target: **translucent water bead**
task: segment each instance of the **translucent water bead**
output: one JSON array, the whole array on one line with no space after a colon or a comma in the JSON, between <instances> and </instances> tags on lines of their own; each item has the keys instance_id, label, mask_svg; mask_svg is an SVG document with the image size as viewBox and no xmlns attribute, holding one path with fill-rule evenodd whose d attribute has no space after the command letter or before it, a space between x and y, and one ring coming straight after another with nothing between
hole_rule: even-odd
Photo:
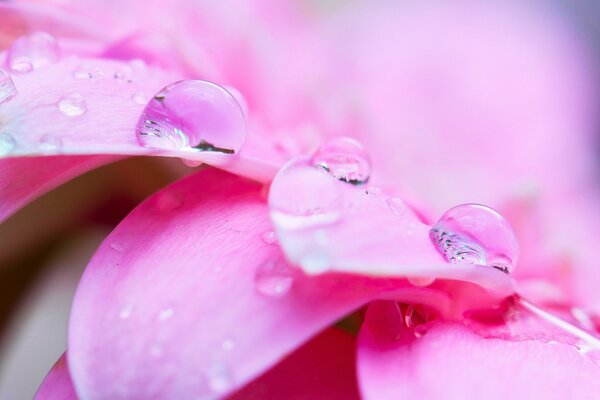
<instances>
[{"instance_id":1,"label":"translucent water bead","mask_svg":"<svg viewBox=\"0 0 600 400\"><path fill-rule=\"evenodd\" d=\"M45 32L34 32L29 35L18 38L12 44L7 53L7 64L12 71L19 73L26 73L53 63L59 59L59 47L55 38L51 35Z\"/></svg>"},{"instance_id":2,"label":"translucent water bead","mask_svg":"<svg viewBox=\"0 0 600 400\"><path fill-rule=\"evenodd\" d=\"M366 183L369 180L371 168L371 163L368 155L361 143L349 137L337 137L329 140L322 144L312 157L311 161L313 165L321 167L336 179L357 185Z\"/></svg>"},{"instance_id":3,"label":"translucent water bead","mask_svg":"<svg viewBox=\"0 0 600 400\"><path fill-rule=\"evenodd\" d=\"M515 265L518 255L518 244L513 229L505 218L493 209L479 204L462 204L454 207L446 211L430 231L430 237L436 248L445 259L452 263L467 263L491 266L504 272L510 273Z\"/></svg>"},{"instance_id":4,"label":"translucent water bead","mask_svg":"<svg viewBox=\"0 0 600 400\"><path fill-rule=\"evenodd\" d=\"M176 82L167 86L150 99L142 113L136 128L137 141L144 147L172 150L205 151L215 151L230 154L238 152L241 148L245 139L245 123L243 111L235 97L223 88L213 83L199 80L186 80Z\"/></svg>"}]
</instances>

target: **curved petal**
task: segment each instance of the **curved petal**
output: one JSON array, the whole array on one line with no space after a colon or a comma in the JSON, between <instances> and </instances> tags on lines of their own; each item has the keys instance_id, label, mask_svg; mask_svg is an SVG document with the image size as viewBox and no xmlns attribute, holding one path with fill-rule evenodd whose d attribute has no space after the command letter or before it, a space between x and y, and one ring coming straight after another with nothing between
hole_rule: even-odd
<instances>
[{"instance_id":1,"label":"curved petal","mask_svg":"<svg viewBox=\"0 0 600 400\"><path fill-rule=\"evenodd\" d=\"M356 339L347 333L333 328L325 331L302 346L283 360L273 368L228 398L228 400L261 399L296 400L316 399L341 400L360 399L356 380L355 363L355 345Z\"/></svg>"},{"instance_id":2,"label":"curved petal","mask_svg":"<svg viewBox=\"0 0 600 400\"><path fill-rule=\"evenodd\" d=\"M52 368L42 383L33 400L77 400L78 398L75 392L69 373L67 358L65 352L59 359Z\"/></svg>"},{"instance_id":3,"label":"curved petal","mask_svg":"<svg viewBox=\"0 0 600 400\"><path fill-rule=\"evenodd\" d=\"M468 397L491 399L522 398L562 399L566 398L589 399L596 398L600 390L600 365L591 357L580 354L576 346L568 344L569 339L530 317L523 324L511 325L509 331L500 326L486 332L470 329L461 324L439 321L431 323L424 335L417 337L404 326L398 310L392 303L379 304L374 303L369 309L359 336L358 351L358 374L361 391L365 399L397 399L416 398L439 399L463 399ZM500 328L504 333L493 332Z\"/></svg>"},{"instance_id":4,"label":"curved petal","mask_svg":"<svg viewBox=\"0 0 600 400\"><path fill-rule=\"evenodd\" d=\"M290 269L283 259L279 247L263 237L271 228L260 185L208 168L171 186L144 202L127 217L104 242L86 269L73 304L69 333L69 360L78 394L83 398L98 399L129 398L133 395L146 398L217 398L234 391L276 363L279 359L329 324L369 300L379 291L390 288L390 282L350 276L330 275L312 278Z\"/></svg>"},{"instance_id":5,"label":"curved petal","mask_svg":"<svg viewBox=\"0 0 600 400\"><path fill-rule=\"evenodd\" d=\"M352 185L335 179L318 166L314 166L305 158L300 158L287 163L275 177L271 185L269 195L270 213L276 232L287 258L310 275L333 271L379 276L456 279L473 282L502 294L510 294L513 289L513 282L509 276L492 268L469 264L450 264L441 257L429 237L430 226L422 222L417 213L398 196L389 195L379 188Z\"/></svg>"}]
</instances>

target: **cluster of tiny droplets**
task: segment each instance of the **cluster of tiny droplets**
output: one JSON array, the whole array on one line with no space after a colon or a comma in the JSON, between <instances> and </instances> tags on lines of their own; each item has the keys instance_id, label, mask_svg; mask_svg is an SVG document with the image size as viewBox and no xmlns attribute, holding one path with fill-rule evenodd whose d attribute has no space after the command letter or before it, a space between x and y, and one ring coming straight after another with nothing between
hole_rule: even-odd
<instances>
[{"instance_id":1,"label":"cluster of tiny droplets","mask_svg":"<svg viewBox=\"0 0 600 400\"><path fill-rule=\"evenodd\" d=\"M484 252L476 245L463 240L454 233L443 231L438 227L434 227L430 232L431 237L437 247L447 260L452 263L468 263L484 265L486 258Z\"/></svg>"}]
</instances>

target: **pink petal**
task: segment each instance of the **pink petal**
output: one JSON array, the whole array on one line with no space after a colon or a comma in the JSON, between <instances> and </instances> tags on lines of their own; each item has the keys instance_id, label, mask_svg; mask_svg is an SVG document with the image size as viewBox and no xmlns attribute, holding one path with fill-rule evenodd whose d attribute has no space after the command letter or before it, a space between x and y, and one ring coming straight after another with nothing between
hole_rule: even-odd
<instances>
[{"instance_id":1,"label":"pink petal","mask_svg":"<svg viewBox=\"0 0 600 400\"><path fill-rule=\"evenodd\" d=\"M591 357L580 354L564 335L553 331L539 321L527 319L526 323L511 326L506 337L495 335L483 336L461 324L439 321L431 323L424 335L417 338L404 326L394 303L374 303L369 309L359 337L358 372L361 391L365 399L401 399L412 398L445 399L483 398L489 399L526 398L561 399L569 398L586 399L596 398L600 390L600 367Z\"/></svg>"},{"instance_id":2,"label":"pink petal","mask_svg":"<svg viewBox=\"0 0 600 400\"><path fill-rule=\"evenodd\" d=\"M350 400L360 398L356 381L355 364L355 338L344 332L333 328L325 331L305 344L270 370L228 398L228 400L260 399L303 400L309 399Z\"/></svg>"},{"instance_id":3,"label":"pink petal","mask_svg":"<svg viewBox=\"0 0 600 400\"><path fill-rule=\"evenodd\" d=\"M261 239L271 229L260 185L208 168L163 190L143 203L126 218L105 241L91 261L80 283L71 314L69 337L69 361L79 396L86 398L163 398L220 397L237 389L257 376L324 327L372 298L376 292L390 287L390 283L349 276L332 275L310 278L292 270L293 281L289 291L268 296L259 293L255 280L259 268L266 262L274 262L282 268L287 268L278 246Z\"/></svg>"},{"instance_id":4,"label":"pink petal","mask_svg":"<svg viewBox=\"0 0 600 400\"><path fill-rule=\"evenodd\" d=\"M42 383L35 396L34 400L77 400L78 398L75 392L69 373L66 352L59 359L52 368Z\"/></svg>"},{"instance_id":5,"label":"pink petal","mask_svg":"<svg viewBox=\"0 0 600 400\"><path fill-rule=\"evenodd\" d=\"M275 177L270 187L269 198L271 216L276 232L286 256L292 263L300 266L306 273L317 274L333 271L378 276L455 279L473 282L499 293L511 294L513 282L508 275L488 267L469 264L450 264L443 259L429 238L430 226L422 222L417 212L400 198L379 188L352 185L336 180L321 169L311 165L307 158L300 158L287 163ZM296 210L321 210L308 216Z\"/></svg>"}]
</instances>

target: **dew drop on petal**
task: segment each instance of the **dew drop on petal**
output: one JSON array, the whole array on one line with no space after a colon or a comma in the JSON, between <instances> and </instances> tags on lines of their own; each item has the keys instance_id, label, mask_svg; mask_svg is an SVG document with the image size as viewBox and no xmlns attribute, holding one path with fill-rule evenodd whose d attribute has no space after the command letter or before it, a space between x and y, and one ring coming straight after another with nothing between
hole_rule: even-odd
<instances>
[{"instance_id":1,"label":"dew drop on petal","mask_svg":"<svg viewBox=\"0 0 600 400\"><path fill-rule=\"evenodd\" d=\"M183 164L189 167L194 168L199 166L203 164L202 163L201 161L191 160L183 158L182 157L181 161Z\"/></svg>"},{"instance_id":2,"label":"dew drop on petal","mask_svg":"<svg viewBox=\"0 0 600 400\"><path fill-rule=\"evenodd\" d=\"M432 284L435 280L435 278L433 277L407 277L408 282L412 284L413 286L422 287L428 286Z\"/></svg>"},{"instance_id":3,"label":"dew drop on petal","mask_svg":"<svg viewBox=\"0 0 600 400\"><path fill-rule=\"evenodd\" d=\"M281 258L267 260L258 266L255 272L255 287L258 293L271 297L279 297L283 296L289 292L294 282L294 277L292 268Z\"/></svg>"},{"instance_id":4,"label":"dew drop on petal","mask_svg":"<svg viewBox=\"0 0 600 400\"><path fill-rule=\"evenodd\" d=\"M45 32L34 32L28 35L18 38L12 44L7 53L7 63L11 70L18 73L26 73L44 67L57 61L59 57L59 47L55 38L51 35Z\"/></svg>"},{"instance_id":5,"label":"dew drop on petal","mask_svg":"<svg viewBox=\"0 0 600 400\"><path fill-rule=\"evenodd\" d=\"M467 263L491 266L504 272L510 273L515 265L518 254L518 244L514 232L506 219L496 211L486 206L475 204L463 204L452 208L446 211L430 231L430 237L435 247L446 260L452 263Z\"/></svg>"},{"instance_id":6,"label":"dew drop on petal","mask_svg":"<svg viewBox=\"0 0 600 400\"><path fill-rule=\"evenodd\" d=\"M156 200L156 205L159 210L164 211L171 211L176 209L182 206L183 200L180 195L171 191L163 191L157 195Z\"/></svg>"},{"instance_id":7,"label":"dew drop on petal","mask_svg":"<svg viewBox=\"0 0 600 400\"><path fill-rule=\"evenodd\" d=\"M117 68L117 69L114 74L114 78L117 82L122 83L129 83L133 82L133 75L134 75L132 67L128 65L122 65Z\"/></svg>"},{"instance_id":8,"label":"dew drop on petal","mask_svg":"<svg viewBox=\"0 0 600 400\"><path fill-rule=\"evenodd\" d=\"M104 74L103 70L97 67L92 67L84 64L79 66L74 70L73 75L75 79L80 80L84 80L97 81L103 78Z\"/></svg>"},{"instance_id":9,"label":"dew drop on petal","mask_svg":"<svg viewBox=\"0 0 600 400\"><path fill-rule=\"evenodd\" d=\"M145 147L169 150L204 151L211 151L232 154L238 152L241 148L245 139L245 123L243 111L236 99L225 89L213 83L197 80L184 80L168 85L153 97L146 106L137 124L136 131L138 142Z\"/></svg>"},{"instance_id":10,"label":"dew drop on petal","mask_svg":"<svg viewBox=\"0 0 600 400\"><path fill-rule=\"evenodd\" d=\"M283 167L271 185L268 200L271 218L277 229L290 230L295 230L313 228L330 225L337 222L342 218L340 209L341 197L337 182L302 159L294 161Z\"/></svg>"},{"instance_id":11,"label":"dew drop on petal","mask_svg":"<svg viewBox=\"0 0 600 400\"><path fill-rule=\"evenodd\" d=\"M16 142L14 138L9 134L5 133L0 133L0 156L4 156L8 155L14 151L16 147Z\"/></svg>"},{"instance_id":12,"label":"dew drop on petal","mask_svg":"<svg viewBox=\"0 0 600 400\"><path fill-rule=\"evenodd\" d=\"M61 96L57 103L59 110L64 114L71 117L80 116L84 114L87 110L86 102L82 95L74 92L70 92Z\"/></svg>"},{"instance_id":13,"label":"dew drop on petal","mask_svg":"<svg viewBox=\"0 0 600 400\"><path fill-rule=\"evenodd\" d=\"M212 391L216 393L223 393L227 391L231 386L232 382L231 372L228 367L226 363L218 361L220 362L213 362L205 371L205 375L209 386Z\"/></svg>"},{"instance_id":14,"label":"dew drop on petal","mask_svg":"<svg viewBox=\"0 0 600 400\"><path fill-rule=\"evenodd\" d=\"M380 188L372 186L370 186L365 191L367 195L376 196L380 195L382 191L381 190Z\"/></svg>"},{"instance_id":15,"label":"dew drop on petal","mask_svg":"<svg viewBox=\"0 0 600 400\"><path fill-rule=\"evenodd\" d=\"M120 243L114 242L109 245L111 249L112 249L118 252L122 252L124 251L124 247Z\"/></svg>"},{"instance_id":16,"label":"dew drop on petal","mask_svg":"<svg viewBox=\"0 0 600 400\"><path fill-rule=\"evenodd\" d=\"M403 201L400 197L394 196L389 198L388 197L387 203L392 211L397 215L404 215L406 212L406 207Z\"/></svg>"},{"instance_id":17,"label":"dew drop on petal","mask_svg":"<svg viewBox=\"0 0 600 400\"><path fill-rule=\"evenodd\" d=\"M369 180L371 168L371 163L369 157L361 143L349 137L337 137L329 140L322 144L312 157L311 161L313 165L321 167L336 179L353 184L364 184Z\"/></svg>"},{"instance_id":18,"label":"dew drop on petal","mask_svg":"<svg viewBox=\"0 0 600 400\"><path fill-rule=\"evenodd\" d=\"M243 114L247 117L248 115L248 106L247 102L245 98L240 91L235 88L230 86L226 86L225 89L236 99L242 110Z\"/></svg>"},{"instance_id":19,"label":"dew drop on petal","mask_svg":"<svg viewBox=\"0 0 600 400\"><path fill-rule=\"evenodd\" d=\"M4 70L0 68L0 104L7 102L13 98L17 95L17 90L15 85L12 79L8 73Z\"/></svg>"},{"instance_id":20,"label":"dew drop on petal","mask_svg":"<svg viewBox=\"0 0 600 400\"><path fill-rule=\"evenodd\" d=\"M60 152L63 146L61 138L49 135L44 135L39 139L38 144L39 149L42 153L47 154L56 154Z\"/></svg>"},{"instance_id":21,"label":"dew drop on petal","mask_svg":"<svg viewBox=\"0 0 600 400\"><path fill-rule=\"evenodd\" d=\"M265 231L261 236L261 240L266 244L271 245L269 244L273 244L278 240L274 231Z\"/></svg>"}]
</instances>

